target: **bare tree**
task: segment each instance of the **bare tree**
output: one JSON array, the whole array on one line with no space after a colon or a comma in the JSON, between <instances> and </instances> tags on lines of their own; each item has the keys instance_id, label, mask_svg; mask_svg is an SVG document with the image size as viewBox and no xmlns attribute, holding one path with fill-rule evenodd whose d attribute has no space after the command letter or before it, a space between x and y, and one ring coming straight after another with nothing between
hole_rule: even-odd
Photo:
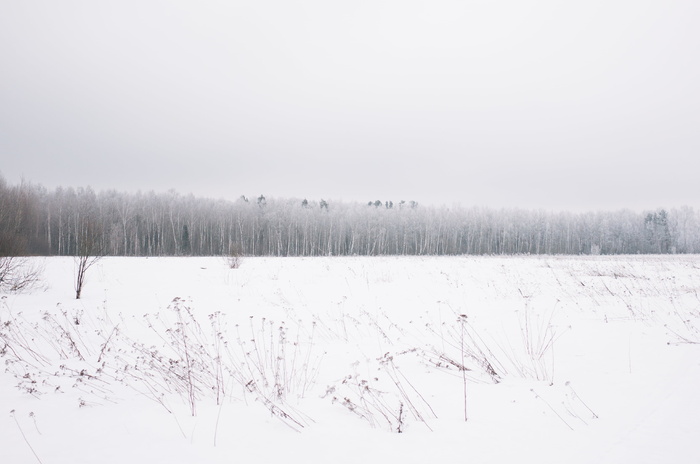
<instances>
[{"instance_id":1,"label":"bare tree","mask_svg":"<svg viewBox=\"0 0 700 464\"><path fill-rule=\"evenodd\" d=\"M76 239L76 254L75 258L76 264L76 278L75 283L76 299L80 299L87 271L98 261L103 257L102 234L101 228L97 222L92 219L89 210L83 210L84 216L77 221Z\"/></svg>"},{"instance_id":2,"label":"bare tree","mask_svg":"<svg viewBox=\"0 0 700 464\"><path fill-rule=\"evenodd\" d=\"M101 258L101 256L78 256L76 258L77 270L75 286L76 295L76 299L80 299L87 271L91 266Z\"/></svg>"}]
</instances>

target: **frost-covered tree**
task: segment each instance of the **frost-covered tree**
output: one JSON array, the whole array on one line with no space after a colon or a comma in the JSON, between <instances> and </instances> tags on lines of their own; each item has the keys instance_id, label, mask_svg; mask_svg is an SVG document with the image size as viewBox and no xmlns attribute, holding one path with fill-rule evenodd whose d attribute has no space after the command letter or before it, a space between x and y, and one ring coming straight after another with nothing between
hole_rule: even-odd
<instances>
[{"instance_id":1,"label":"frost-covered tree","mask_svg":"<svg viewBox=\"0 0 700 464\"><path fill-rule=\"evenodd\" d=\"M227 255L232 246L237 246L245 256L383 255L392 254L422 255L491 254L587 254L598 246L601 254L622 253L691 253L700 251L700 214L691 207L643 213L629 211L574 213L467 207L444 207L420 206L414 201L373 200L367 203L331 202L324 200L266 198L263 194L251 203L244 195L235 201L213 200L170 192L126 193L111 191L96 194L89 188L58 188L51 192L27 183L14 187L0 181L0 254L49 254L77 256L83 220L92 220L102 252L106 255L148 256L207 255Z\"/></svg>"}]
</instances>

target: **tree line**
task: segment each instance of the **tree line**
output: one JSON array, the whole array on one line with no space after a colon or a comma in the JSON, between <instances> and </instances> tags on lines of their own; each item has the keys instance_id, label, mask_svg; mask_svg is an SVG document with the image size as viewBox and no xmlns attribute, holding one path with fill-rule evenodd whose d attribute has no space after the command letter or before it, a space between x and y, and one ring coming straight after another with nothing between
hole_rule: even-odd
<instances>
[{"instance_id":1,"label":"tree line","mask_svg":"<svg viewBox=\"0 0 700 464\"><path fill-rule=\"evenodd\" d=\"M25 182L10 186L0 177L0 256L38 255L173 256L193 255L208 256L236 254L250 256L534 254L589 254L700 253L700 214L690 207L642 212L626 211L580 213L470 207L446 207L424 206L412 201L371 200L366 203L336 202L321 200L240 197L237 201L216 200L169 192L128 193L113 191L96 192L90 188L60 188L50 191L41 186Z\"/></svg>"}]
</instances>

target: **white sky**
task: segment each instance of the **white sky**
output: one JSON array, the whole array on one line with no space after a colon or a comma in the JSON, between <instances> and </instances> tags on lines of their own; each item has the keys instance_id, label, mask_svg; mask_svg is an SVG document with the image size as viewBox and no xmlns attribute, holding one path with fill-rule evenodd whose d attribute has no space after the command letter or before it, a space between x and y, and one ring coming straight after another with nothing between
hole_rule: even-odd
<instances>
[{"instance_id":1,"label":"white sky","mask_svg":"<svg viewBox=\"0 0 700 464\"><path fill-rule=\"evenodd\" d=\"M0 173L12 184L24 178L49 187L90 185L96 189L176 191L203 196L237 198L240 194L343 200L414 200L427 203L577 210L700 206L700 3L696 0L589 0L585 1L503 0L401 0L99 1L5 0L0 3Z\"/></svg>"}]
</instances>

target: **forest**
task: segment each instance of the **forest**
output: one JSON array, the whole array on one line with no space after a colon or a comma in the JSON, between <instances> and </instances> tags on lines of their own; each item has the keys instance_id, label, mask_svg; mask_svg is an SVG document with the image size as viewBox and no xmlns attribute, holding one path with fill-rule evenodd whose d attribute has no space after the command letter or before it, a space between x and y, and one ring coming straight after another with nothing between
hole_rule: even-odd
<instances>
[{"instance_id":1,"label":"forest","mask_svg":"<svg viewBox=\"0 0 700 464\"><path fill-rule=\"evenodd\" d=\"M423 255L558 254L635 254L700 253L700 215L691 207L638 212L627 210L578 213L454 206L424 206L414 201L371 200L366 203L265 197L249 198L242 196L234 201L200 198L171 190L165 193L125 193L111 190L96 192L90 187L48 189L28 182L10 185L0 176L0 256L58 255L143 256L219 256Z\"/></svg>"}]
</instances>

